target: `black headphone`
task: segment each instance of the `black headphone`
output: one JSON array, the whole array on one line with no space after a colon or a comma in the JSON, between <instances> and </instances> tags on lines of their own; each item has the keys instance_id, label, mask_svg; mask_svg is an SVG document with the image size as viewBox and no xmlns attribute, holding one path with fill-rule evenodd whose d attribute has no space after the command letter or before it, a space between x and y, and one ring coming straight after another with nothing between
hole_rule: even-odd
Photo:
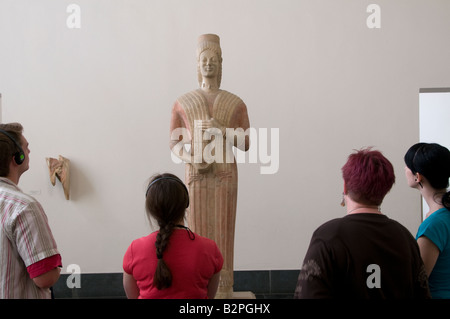
<instances>
[{"instance_id":1,"label":"black headphone","mask_svg":"<svg viewBox=\"0 0 450 319\"><path fill-rule=\"evenodd\" d=\"M177 178L172 177L168 176L163 176L161 177L156 179L149 184L146 192L145 197L147 197L151 186L158 181L166 179L167 180L171 180L175 181L179 183L183 186L185 191L187 195L187 203L186 208L190 207L189 206L189 194L188 190L186 186L182 181Z\"/></svg>"},{"instance_id":2,"label":"black headphone","mask_svg":"<svg viewBox=\"0 0 450 319\"><path fill-rule=\"evenodd\" d=\"M19 165L20 165L24 162L25 158L25 154L22 148L18 142L7 132L5 130L1 130L0 128L0 133L2 133L6 136L15 144L18 149L18 151L13 154L15 163Z\"/></svg>"}]
</instances>

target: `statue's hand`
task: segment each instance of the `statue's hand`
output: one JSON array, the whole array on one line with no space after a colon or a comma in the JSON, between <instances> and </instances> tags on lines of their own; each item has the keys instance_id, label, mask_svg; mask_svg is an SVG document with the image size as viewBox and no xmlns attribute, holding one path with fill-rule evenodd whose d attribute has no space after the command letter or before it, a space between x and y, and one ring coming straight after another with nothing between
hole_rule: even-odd
<instances>
[{"instance_id":1,"label":"statue's hand","mask_svg":"<svg viewBox=\"0 0 450 319\"><path fill-rule=\"evenodd\" d=\"M207 173L211 168L211 164L204 162L200 163L192 163L193 167L194 165L195 170L202 174Z\"/></svg>"},{"instance_id":2,"label":"statue's hand","mask_svg":"<svg viewBox=\"0 0 450 319\"><path fill-rule=\"evenodd\" d=\"M220 122L214 118L211 118L210 123L211 121L211 127L217 128L221 130L223 136L225 135L226 131L226 127Z\"/></svg>"},{"instance_id":3,"label":"statue's hand","mask_svg":"<svg viewBox=\"0 0 450 319\"><path fill-rule=\"evenodd\" d=\"M212 128L216 128L220 130L222 133L222 135L224 135L226 131L226 128L217 120L213 118L212 118L208 120L200 120L196 127L202 130L202 132Z\"/></svg>"}]
</instances>

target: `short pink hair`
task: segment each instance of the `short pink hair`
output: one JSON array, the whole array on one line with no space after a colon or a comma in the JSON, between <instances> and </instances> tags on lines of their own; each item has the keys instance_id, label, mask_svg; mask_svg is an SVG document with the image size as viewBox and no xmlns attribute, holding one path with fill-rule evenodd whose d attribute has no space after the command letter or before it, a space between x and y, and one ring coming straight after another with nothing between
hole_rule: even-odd
<instances>
[{"instance_id":1,"label":"short pink hair","mask_svg":"<svg viewBox=\"0 0 450 319\"><path fill-rule=\"evenodd\" d=\"M348 195L355 201L364 204L380 206L385 196L390 190L395 182L395 176L393 167L389 160L378 151L367 148L355 152L349 156L347 162L342 168L343 177L346 187Z\"/></svg>"}]
</instances>

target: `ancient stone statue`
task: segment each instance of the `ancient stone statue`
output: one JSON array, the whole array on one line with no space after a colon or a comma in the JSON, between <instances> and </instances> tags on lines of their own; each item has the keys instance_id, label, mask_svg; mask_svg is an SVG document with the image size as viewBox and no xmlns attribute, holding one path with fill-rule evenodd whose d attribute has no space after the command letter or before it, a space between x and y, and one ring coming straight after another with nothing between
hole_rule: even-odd
<instances>
[{"instance_id":1,"label":"ancient stone statue","mask_svg":"<svg viewBox=\"0 0 450 319\"><path fill-rule=\"evenodd\" d=\"M238 96L220 89L222 70L222 55L219 36L212 34L206 34L199 37L197 49L198 77L200 88L185 94L178 98L173 106L170 129L171 133L170 145L172 152L186 163L185 170L185 178L190 194L190 205L188 214L188 225L195 232L216 242L224 257L224 264L221 275L217 298L233 298L234 243L238 179L237 168L232 148L236 147L247 152L250 143L248 134L249 122L246 105Z\"/></svg>"},{"instance_id":2,"label":"ancient stone statue","mask_svg":"<svg viewBox=\"0 0 450 319\"><path fill-rule=\"evenodd\" d=\"M66 158L60 155L59 154L59 159L51 158L45 158L49 169L50 180L53 186L55 186L56 178L61 182L64 192L66 200L69 200L70 188L70 161Z\"/></svg>"}]
</instances>

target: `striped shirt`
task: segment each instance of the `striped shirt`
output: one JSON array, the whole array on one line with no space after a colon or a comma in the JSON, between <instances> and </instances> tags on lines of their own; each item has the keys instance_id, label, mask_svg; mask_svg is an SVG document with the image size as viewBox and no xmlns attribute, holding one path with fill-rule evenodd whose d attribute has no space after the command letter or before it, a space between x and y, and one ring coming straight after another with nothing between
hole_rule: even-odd
<instances>
[{"instance_id":1,"label":"striped shirt","mask_svg":"<svg viewBox=\"0 0 450 319\"><path fill-rule=\"evenodd\" d=\"M50 298L51 294L49 289L43 289L36 286L27 271L27 267L49 257L59 254L56 243L54 239L48 223L47 217L41 205L32 197L23 193L13 182L6 178L0 176L0 298L29 298L33 299Z\"/></svg>"}]
</instances>

